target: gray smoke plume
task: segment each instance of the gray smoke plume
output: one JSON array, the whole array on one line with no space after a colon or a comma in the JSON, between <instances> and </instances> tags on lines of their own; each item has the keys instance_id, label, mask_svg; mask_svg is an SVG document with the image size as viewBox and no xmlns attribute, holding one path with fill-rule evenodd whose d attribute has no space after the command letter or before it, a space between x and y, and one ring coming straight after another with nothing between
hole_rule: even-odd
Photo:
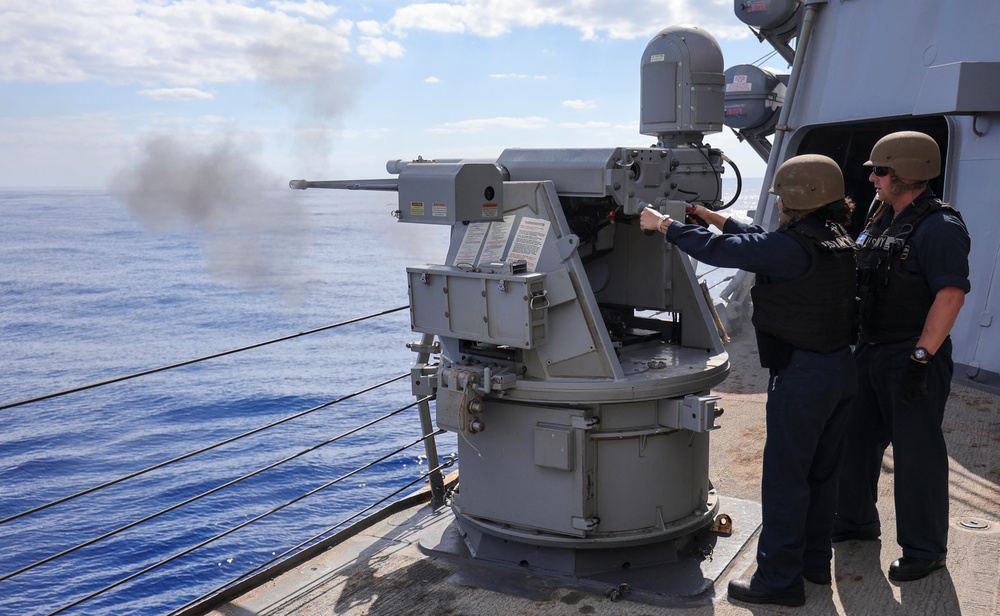
<instances>
[{"instance_id":1,"label":"gray smoke plume","mask_svg":"<svg viewBox=\"0 0 1000 616\"><path fill-rule=\"evenodd\" d=\"M295 167L299 176L333 177L336 172L329 164L331 153L336 146L334 137L342 127L342 120L346 112L355 105L360 94L371 78L372 69L350 64L338 54L327 57L303 57L301 47L286 43L253 45L248 52L248 59L257 76L257 82L261 92L290 112L292 125L289 135Z\"/></svg>"},{"instance_id":2,"label":"gray smoke plume","mask_svg":"<svg viewBox=\"0 0 1000 616\"><path fill-rule=\"evenodd\" d=\"M307 278L303 252L308 245L306 217L287 187L287 180L276 177L260 163L255 142L247 135L234 130L209 142L164 134L144 140L134 164L115 175L110 190L127 205L129 212L153 231L196 230L203 235L210 271L218 277L255 290L299 291ZM245 52L262 91L291 112L293 124L288 136L298 177L336 177L336 170L327 166L336 129L345 111L354 104L367 73L351 63L337 47L318 40L309 45L299 39L282 39L251 45Z\"/></svg>"},{"instance_id":3,"label":"gray smoke plume","mask_svg":"<svg viewBox=\"0 0 1000 616\"><path fill-rule=\"evenodd\" d=\"M279 290L287 297L298 288L305 274L300 269L309 231L305 212L292 201L286 182L269 173L256 159L252 143L244 136L231 131L199 147L176 136L162 135L149 138L142 142L134 164L118 172L109 185L110 192L125 204L130 214L153 232L198 231L202 238L210 272L218 278L252 290Z\"/></svg>"}]
</instances>

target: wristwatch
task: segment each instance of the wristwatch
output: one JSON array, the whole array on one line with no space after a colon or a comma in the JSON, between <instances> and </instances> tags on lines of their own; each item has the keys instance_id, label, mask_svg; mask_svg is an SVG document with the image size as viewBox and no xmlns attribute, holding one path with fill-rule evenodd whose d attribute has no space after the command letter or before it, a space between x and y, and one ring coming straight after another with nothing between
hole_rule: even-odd
<instances>
[{"instance_id":1,"label":"wristwatch","mask_svg":"<svg viewBox=\"0 0 1000 616\"><path fill-rule=\"evenodd\" d=\"M930 362L934 356L928 352L926 348L920 347L915 347L911 353L911 359L920 362Z\"/></svg>"}]
</instances>

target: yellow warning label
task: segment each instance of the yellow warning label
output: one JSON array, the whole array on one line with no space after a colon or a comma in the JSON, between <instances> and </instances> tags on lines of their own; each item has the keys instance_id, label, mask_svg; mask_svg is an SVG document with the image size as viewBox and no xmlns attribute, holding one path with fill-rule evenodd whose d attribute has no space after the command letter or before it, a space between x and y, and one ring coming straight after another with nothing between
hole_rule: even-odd
<instances>
[{"instance_id":1,"label":"yellow warning label","mask_svg":"<svg viewBox=\"0 0 1000 616\"><path fill-rule=\"evenodd\" d=\"M410 202L410 215L416 217L421 217L425 216L424 206L424 202Z\"/></svg>"}]
</instances>

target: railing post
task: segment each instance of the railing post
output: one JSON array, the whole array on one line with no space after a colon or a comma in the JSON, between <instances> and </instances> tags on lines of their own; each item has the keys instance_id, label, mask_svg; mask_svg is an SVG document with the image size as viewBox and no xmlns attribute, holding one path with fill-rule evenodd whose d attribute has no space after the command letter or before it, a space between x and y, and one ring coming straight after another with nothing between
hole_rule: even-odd
<instances>
[{"instance_id":1,"label":"railing post","mask_svg":"<svg viewBox=\"0 0 1000 616\"><path fill-rule=\"evenodd\" d=\"M411 383L415 396L424 397L429 393L433 393L433 384L427 381L434 379L434 375L428 373L425 369L430 358L431 351L434 347L434 334L423 334L420 343L408 345L411 349L418 353L418 357L411 370ZM429 476L429 482L432 499L432 507L437 508L445 504L445 493L443 476L440 470L433 470ZM424 400L418 403L422 434L431 435L434 431L429 402ZM439 465L435 436L429 436L424 439L425 451L429 467L433 469Z\"/></svg>"}]
</instances>

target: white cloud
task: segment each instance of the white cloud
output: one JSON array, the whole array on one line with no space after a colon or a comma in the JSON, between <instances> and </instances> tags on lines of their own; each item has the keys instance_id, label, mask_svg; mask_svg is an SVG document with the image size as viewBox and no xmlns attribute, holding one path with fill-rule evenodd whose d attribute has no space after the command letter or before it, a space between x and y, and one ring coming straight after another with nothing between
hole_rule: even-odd
<instances>
[{"instance_id":1,"label":"white cloud","mask_svg":"<svg viewBox=\"0 0 1000 616\"><path fill-rule=\"evenodd\" d=\"M413 4L398 9L389 21L391 29L401 35L409 30L424 30L446 33L466 33L484 37L494 37L506 34L515 28L555 25L578 29L583 39L594 39L603 36L619 39L649 38L662 28L656 24L692 23L707 29L720 38L745 39L750 31L740 24L734 24L732 1L726 0L635 0L623 11L619 3L576 0L570 2L549 0L457 0L452 2L428 2Z\"/></svg>"},{"instance_id":2,"label":"white cloud","mask_svg":"<svg viewBox=\"0 0 1000 616\"><path fill-rule=\"evenodd\" d=\"M186 101L191 100L210 100L214 98L214 94L195 88L161 88L157 89L150 89L140 90L139 94L145 97L156 100Z\"/></svg>"},{"instance_id":3,"label":"white cloud","mask_svg":"<svg viewBox=\"0 0 1000 616\"><path fill-rule=\"evenodd\" d=\"M578 99L573 100L567 100L562 102L562 106L565 107L575 109L592 109L596 107L596 104L592 101L586 101Z\"/></svg>"},{"instance_id":4,"label":"white cloud","mask_svg":"<svg viewBox=\"0 0 1000 616\"><path fill-rule=\"evenodd\" d=\"M424 3L409 6L398 9L389 21L390 28L396 33L401 34L408 30L427 30L435 32L459 34L464 33L469 29L468 21L473 17L474 13L461 4Z\"/></svg>"},{"instance_id":5,"label":"white cloud","mask_svg":"<svg viewBox=\"0 0 1000 616\"><path fill-rule=\"evenodd\" d=\"M548 126L548 119L543 117L532 116L528 117L502 117L475 119L446 123L426 130L430 133L442 134L449 133L476 133L491 129L540 129Z\"/></svg>"},{"instance_id":6,"label":"white cloud","mask_svg":"<svg viewBox=\"0 0 1000 616\"><path fill-rule=\"evenodd\" d=\"M303 2L285 2L275 1L268 4L278 12L282 13L299 14L316 19L326 19L332 16L338 12L340 8L315 0L307 0Z\"/></svg>"},{"instance_id":7,"label":"white cloud","mask_svg":"<svg viewBox=\"0 0 1000 616\"><path fill-rule=\"evenodd\" d=\"M0 15L0 80L58 83L98 80L110 83L139 83L151 87L195 87L260 78L293 79L337 69L359 58L369 64L404 56L405 48L387 32L400 36L416 30L496 38L514 29L554 25L578 30L583 38L606 37L624 39L648 38L660 29L659 24L696 23L718 38L746 38L749 30L734 20L730 0L634 0L624 12L618 4L579 0L464 0L415 2L396 9L394 14L355 22L342 17L347 9L316 0L285 1L255 4L240 0L108 0L97 4L91 0L6 0ZM545 79L540 76L505 74L503 78ZM373 17L371 9L354 9ZM279 55L279 59L267 59L268 52Z\"/></svg>"},{"instance_id":8,"label":"white cloud","mask_svg":"<svg viewBox=\"0 0 1000 616\"><path fill-rule=\"evenodd\" d=\"M351 62L353 24L348 20L326 21L337 10L315 0L298 3L275 3L268 8L231 0L178 0L174 2L119 0L97 3L87 0L8 0L0 17L0 80L58 83L97 80L113 83L135 83L164 87L194 87L215 83L229 83L255 78L293 78L334 70ZM309 17L323 18L322 23L309 21Z\"/></svg>"},{"instance_id":9,"label":"white cloud","mask_svg":"<svg viewBox=\"0 0 1000 616\"><path fill-rule=\"evenodd\" d=\"M374 37L383 35L384 30L381 23L377 21L367 20L355 22L355 25L360 33L365 36Z\"/></svg>"},{"instance_id":10,"label":"white cloud","mask_svg":"<svg viewBox=\"0 0 1000 616\"><path fill-rule=\"evenodd\" d=\"M17 147L0 147L0 184L54 182L57 173L67 177L60 184L101 183L113 161L127 159L126 144L154 129L185 130L197 135L229 124L262 136L275 169L292 168L294 178L316 169L371 169L389 157L425 155L467 157L505 147L586 147L650 140L637 135L638 121L626 125L622 119L638 109L637 50L664 25L694 22L720 40L744 37L749 30L734 18L730 0L635 0L625 12L619 4L586 0L384 0L352 3L334 0L4 0L0 15L0 82L11 96L0 105L0 141ZM622 100L613 107L601 102L601 114L582 113L595 91L612 83ZM68 115L77 102L88 110L105 109L105 116ZM43 96L67 101L54 109L35 103ZM584 117L604 119L609 123L560 123ZM155 101L204 101L198 105L157 105ZM606 39L606 46L570 40L587 37ZM417 92L411 103L401 109L398 96ZM597 66L603 59L617 60L622 69ZM49 88L18 89L28 82L51 84ZM44 113L67 114L46 123ZM462 36L439 36L437 32L454 32ZM492 38L514 30L508 39Z\"/></svg>"},{"instance_id":11,"label":"white cloud","mask_svg":"<svg viewBox=\"0 0 1000 616\"><path fill-rule=\"evenodd\" d=\"M398 58L403 56L405 51L402 45L396 41L389 40L384 38L363 37L356 47L357 54L371 63L378 63L388 58Z\"/></svg>"}]
</instances>

